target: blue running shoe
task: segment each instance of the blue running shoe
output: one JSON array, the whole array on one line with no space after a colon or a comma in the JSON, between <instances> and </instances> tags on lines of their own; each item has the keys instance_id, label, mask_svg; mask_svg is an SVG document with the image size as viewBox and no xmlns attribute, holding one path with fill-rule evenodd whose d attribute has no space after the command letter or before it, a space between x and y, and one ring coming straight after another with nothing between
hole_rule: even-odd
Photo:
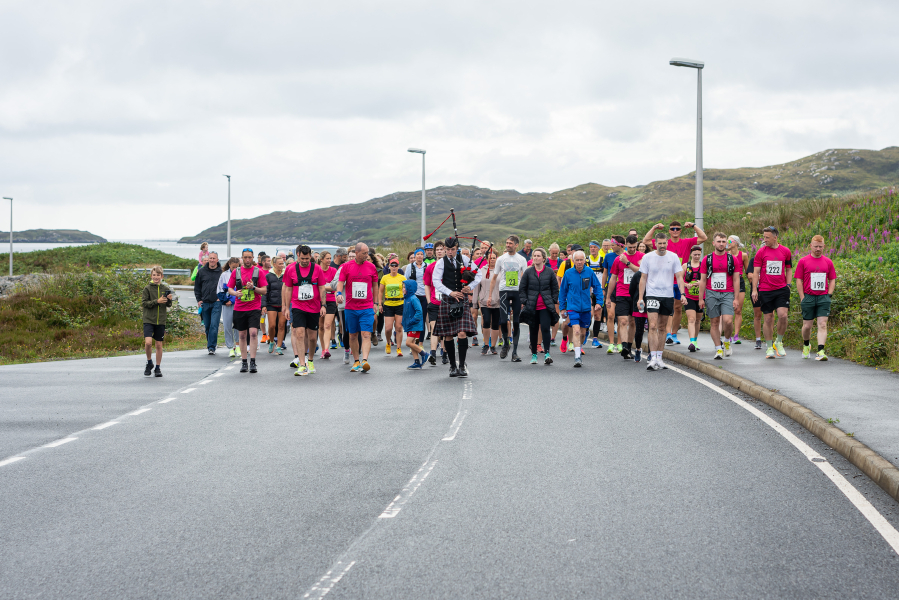
<instances>
[{"instance_id":1,"label":"blue running shoe","mask_svg":"<svg viewBox=\"0 0 899 600\"><path fill-rule=\"evenodd\" d=\"M601 343L597 340L599 339L594 338L592 344L594 348L601 348L603 347Z\"/></svg>"},{"instance_id":2,"label":"blue running shoe","mask_svg":"<svg viewBox=\"0 0 899 600\"><path fill-rule=\"evenodd\" d=\"M412 364L407 367L407 370L421 370L422 366L419 360L415 360Z\"/></svg>"}]
</instances>

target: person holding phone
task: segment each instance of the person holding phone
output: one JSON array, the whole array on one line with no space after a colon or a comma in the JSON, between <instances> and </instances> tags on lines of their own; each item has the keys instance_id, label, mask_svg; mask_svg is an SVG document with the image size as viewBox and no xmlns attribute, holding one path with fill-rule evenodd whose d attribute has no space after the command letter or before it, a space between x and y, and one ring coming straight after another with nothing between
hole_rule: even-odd
<instances>
[{"instance_id":1,"label":"person holding phone","mask_svg":"<svg viewBox=\"0 0 899 600\"><path fill-rule=\"evenodd\" d=\"M147 360L144 372L145 377L153 374L157 377L162 377L160 366L163 350L163 345L167 315L167 309L172 306L173 298L173 293L167 284L163 283L164 272L162 266L156 265L151 268L151 282L142 290L142 298L144 343ZM155 374L152 358L152 350L155 341L156 357Z\"/></svg>"}]
</instances>

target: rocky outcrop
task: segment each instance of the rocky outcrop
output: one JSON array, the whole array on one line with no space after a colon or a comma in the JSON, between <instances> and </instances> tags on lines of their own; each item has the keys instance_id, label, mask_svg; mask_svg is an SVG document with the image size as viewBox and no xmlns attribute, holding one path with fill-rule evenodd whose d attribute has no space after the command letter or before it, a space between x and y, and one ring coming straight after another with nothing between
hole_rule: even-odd
<instances>
[{"instance_id":1,"label":"rocky outcrop","mask_svg":"<svg viewBox=\"0 0 899 600\"><path fill-rule=\"evenodd\" d=\"M0 298L4 298L9 296L16 292L38 283L42 280L53 276L45 273L32 273L34 274L7 276L0 277Z\"/></svg>"}]
</instances>

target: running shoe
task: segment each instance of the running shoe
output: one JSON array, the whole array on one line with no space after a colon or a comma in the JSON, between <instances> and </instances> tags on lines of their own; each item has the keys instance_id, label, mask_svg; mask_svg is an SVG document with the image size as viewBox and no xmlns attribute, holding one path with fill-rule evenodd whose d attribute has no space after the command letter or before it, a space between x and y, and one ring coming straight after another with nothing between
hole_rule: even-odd
<instances>
[{"instance_id":1,"label":"running shoe","mask_svg":"<svg viewBox=\"0 0 899 600\"><path fill-rule=\"evenodd\" d=\"M557 343L555 339L553 339L550 344L551 347L557 347Z\"/></svg>"},{"instance_id":2,"label":"running shoe","mask_svg":"<svg viewBox=\"0 0 899 600\"><path fill-rule=\"evenodd\" d=\"M283 341L280 346L281 350L286 350L287 348L285 343Z\"/></svg>"},{"instance_id":3,"label":"running shoe","mask_svg":"<svg viewBox=\"0 0 899 600\"><path fill-rule=\"evenodd\" d=\"M691 342L688 347L688 351L692 353L692 352L696 352L697 349L693 342Z\"/></svg>"},{"instance_id":4,"label":"running shoe","mask_svg":"<svg viewBox=\"0 0 899 600\"><path fill-rule=\"evenodd\" d=\"M449 373L449 377L453 378L458 377L458 372L457 368L453 366L452 368L451 366Z\"/></svg>"},{"instance_id":5,"label":"running shoe","mask_svg":"<svg viewBox=\"0 0 899 600\"><path fill-rule=\"evenodd\" d=\"M477 336L473 336L471 346L474 347L478 347L479 345Z\"/></svg>"},{"instance_id":6,"label":"running shoe","mask_svg":"<svg viewBox=\"0 0 899 600\"><path fill-rule=\"evenodd\" d=\"M656 370L659 370L668 369L667 365L664 363L661 357L658 357L656 361L656 367L655 365Z\"/></svg>"},{"instance_id":7,"label":"running shoe","mask_svg":"<svg viewBox=\"0 0 899 600\"><path fill-rule=\"evenodd\" d=\"M658 369L655 368L655 358L651 357L648 362L646 369L649 371L653 371Z\"/></svg>"},{"instance_id":8,"label":"running shoe","mask_svg":"<svg viewBox=\"0 0 899 600\"><path fill-rule=\"evenodd\" d=\"M435 367L437 363L436 356L436 355L432 353L429 357L428 360L432 367Z\"/></svg>"},{"instance_id":9,"label":"running shoe","mask_svg":"<svg viewBox=\"0 0 899 600\"><path fill-rule=\"evenodd\" d=\"M268 344L268 353L270 353L270 354L274 352L275 343L273 341L269 341Z\"/></svg>"},{"instance_id":10,"label":"running shoe","mask_svg":"<svg viewBox=\"0 0 899 600\"><path fill-rule=\"evenodd\" d=\"M301 365L301 366L297 368L294 374L296 376L305 376L310 374L310 372L306 365Z\"/></svg>"},{"instance_id":11,"label":"running shoe","mask_svg":"<svg viewBox=\"0 0 899 600\"><path fill-rule=\"evenodd\" d=\"M328 350L324 351L322 355L322 359L326 359L324 360L330 359L331 355L331 354Z\"/></svg>"},{"instance_id":12,"label":"running shoe","mask_svg":"<svg viewBox=\"0 0 899 600\"><path fill-rule=\"evenodd\" d=\"M806 345L804 345L802 351L802 358L805 359L809 359L810 357L810 346Z\"/></svg>"},{"instance_id":13,"label":"running shoe","mask_svg":"<svg viewBox=\"0 0 899 600\"><path fill-rule=\"evenodd\" d=\"M378 337L374 335L372 335L371 338L371 342L372 346L377 346L378 344Z\"/></svg>"},{"instance_id":14,"label":"running shoe","mask_svg":"<svg viewBox=\"0 0 899 600\"><path fill-rule=\"evenodd\" d=\"M500 353L500 358L504 360L507 356L509 352L509 345L503 345L501 350Z\"/></svg>"},{"instance_id":15,"label":"running shoe","mask_svg":"<svg viewBox=\"0 0 899 600\"><path fill-rule=\"evenodd\" d=\"M678 339L676 334L673 334L671 338L674 345L680 345L681 343L682 342ZM663 364L663 368L668 368L666 367L665 367Z\"/></svg>"},{"instance_id":16,"label":"running shoe","mask_svg":"<svg viewBox=\"0 0 899 600\"><path fill-rule=\"evenodd\" d=\"M486 356L489 350L489 348L486 344L482 346L481 354L482 356Z\"/></svg>"},{"instance_id":17,"label":"running shoe","mask_svg":"<svg viewBox=\"0 0 899 600\"><path fill-rule=\"evenodd\" d=\"M422 365L417 358L412 364L407 367L407 370L420 370L422 369Z\"/></svg>"},{"instance_id":18,"label":"running shoe","mask_svg":"<svg viewBox=\"0 0 899 600\"><path fill-rule=\"evenodd\" d=\"M639 363L641 362L641 350L637 349L634 353L634 359L633 357L634 362Z\"/></svg>"},{"instance_id":19,"label":"running shoe","mask_svg":"<svg viewBox=\"0 0 899 600\"><path fill-rule=\"evenodd\" d=\"M349 350L345 350L344 355L344 364L349 364L350 351Z\"/></svg>"},{"instance_id":20,"label":"running shoe","mask_svg":"<svg viewBox=\"0 0 899 600\"><path fill-rule=\"evenodd\" d=\"M614 344L609 344L607 348L607 354L610 355L614 353L616 345Z\"/></svg>"},{"instance_id":21,"label":"running shoe","mask_svg":"<svg viewBox=\"0 0 899 600\"><path fill-rule=\"evenodd\" d=\"M248 372L248 365L246 360L243 360L241 366L241 367L239 372L244 373Z\"/></svg>"},{"instance_id":22,"label":"running shoe","mask_svg":"<svg viewBox=\"0 0 899 600\"><path fill-rule=\"evenodd\" d=\"M163 376L159 365L156 365L155 369L154 370L154 376L157 377L161 377ZM823 360L826 360L826 356L825 359Z\"/></svg>"},{"instance_id":23,"label":"running shoe","mask_svg":"<svg viewBox=\"0 0 899 600\"><path fill-rule=\"evenodd\" d=\"M532 354L532 357L530 361L530 364L535 365L537 364L537 354Z\"/></svg>"},{"instance_id":24,"label":"running shoe","mask_svg":"<svg viewBox=\"0 0 899 600\"><path fill-rule=\"evenodd\" d=\"M237 355L237 348L233 346L229 352L229 357L236 357Z\"/></svg>"},{"instance_id":25,"label":"running shoe","mask_svg":"<svg viewBox=\"0 0 899 600\"><path fill-rule=\"evenodd\" d=\"M742 343L740 337L738 336L733 336L732 341L735 344L739 345Z\"/></svg>"},{"instance_id":26,"label":"running shoe","mask_svg":"<svg viewBox=\"0 0 899 600\"><path fill-rule=\"evenodd\" d=\"M732 354L731 342L729 341L724 341L724 356L729 358Z\"/></svg>"},{"instance_id":27,"label":"running shoe","mask_svg":"<svg viewBox=\"0 0 899 600\"><path fill-rule=\"evenodd\" d=\"M457 371L458 377L464 378L468 378L468 373L466 365L460 365L460 366Z\"/></svg>"},{"instance_id":28,"label":"running shoe","mask_svg":"<svg viewBox=\"0 0 899 600\"><path fill-rule=\"evenodd\" d=\"M264 334L261 337L260 343L264 344L268 343L268 336Z\"/></svg>"},{"instance_id":29,"label":"running shoe","mask_svg":"<svg viewBox=\"0 0 899 600\"><path fill-rule=\"evenodd\" d=\"M616 352L620 353L623 349L623 345L624 344L620 343L616 345Z\"/></svg>"},{"instance_id":30,"label":"running shoe","mask_svg":"<svg viewBox=\"0 0 899 600\"><path fill-rule=\"evenodd\" d=\"M209 348L208 351L208 355L213 356L215 355L215 349L213 348Z\"/></svg>"},{"instance_id":31,"label":"running shoe","mask_svg":"<svg viewBox=\"0 0 899 600\"><path fill-rule=\"evenodd\" d=\"M553 359L551 357L549 353L545 353L544 356L544 364L546 365L550 365L553 363Z\"/></svg>"},{"instance_id":32,"label":"running shoe","mask_svg":"<svg viewBox=\"0 0 899 600\"><path fill-rule=\"evenodd\" d=\"M563 354L567 352L568 342L566 338L563 338L561 342L560 351Z\"/></svg>"},{"instance_id":33,"label":"running shoe","mask_svg":"<svg viewBox=\"0 0 899 600\"><path fill-rule=\"evenodd\" d=\"M536 352L539 353L543 353L543 351L542 344L539 344L538 342Z\"/></svg>"},{"instance_id":34,"label":"running shoe","mask_svg":"<svg viewBox=\"0 0 899 600\"><path fill-rule=\"evenodd\" d=\"M145 367L144 374L146 376L150 376L152 373L153 368L153 364L152 361L148 361Z\"/></svg>"},{"instance_id":35,"label":"running shoe","mask_svg":"<svg viewBox=\"0 0 899 600\"><path fill-rule=\"evenodd\" d=\"M760 339L757 339L755 342L755 349L757 350L761 350L762 348L762 343Z\"/></svg>"},{"instance_id":36,"label":"running shoe","mask_svg":"<svg viewBox=\"0 0 899 600\"><path fill-rule=\"evenodd\" d=\"M312 374L316 372L313 361L312 362L311 360L307 362L308 373Z\"/></svg>"},{"instance_id":37,"label":"running shoe","mask_svg":"<svg viewBox=\"0 0 899 600\"><path fill-rule=\"evenodd\" d=\"M512 361L510 362L521 362L521 360L517 354L516 352L513 352L510 360Z\"/></svg>"},{"instance_id":38,"label":"running shoe","mask_svg":"<svg viewBox=\"0 0 899 600\"><path fill-rule=\"evenodd\" d=\"M779 343L775 341L774 343L774 347L776 354L780 357L785 357L786 355L785 350L782 343Z\"/></svg>"},{"instance_id":39,"label":"running shoe","mask_svg":"<svg viewBox=\"0 0 899 600\"><path fill-rule=\"evenodd\" d=\"M365 359L363 359L362 364L362 368L363 372L367 372L371 369L369 362Z\"/></svg>"},{"instance_id":40,"label":"running shoe","mask_svg":"<svg viewBox=\"0 0 899 600\"><path fill-rule=\"evenodd\" d=\"M674 341L671 335L669 333L666 337L666 341L665 344L668 345L673 345L674 343Z\"/></svg>"},{"instance_id":41,"label":"running shoe","mask_svg":"<svg viewBox=\"0 0 899 600\"><path fill-rule=\"evenodd\" d=\"M579 357L575 359L573 367L576 368L581 368L583 363L582 364L582 359Z\"/></svg>"},{"instance_id":42,"label":"running shoe","mask_svg":"<svg viewBox=\"0 0 899 600\"><path fill-rule=\"evenodd\" d=\"M724 351L721 349L717 349L714 358L714 360L723 360L724 356Z\"/></svg>"},{"instance_id":43,"label":"running shoe","mask_svg":"<svg viewBox=\"0 0 899 600\"><path fill-rule=\"evenodd\" d=\"M498 340L497 344L499 347L503 347L504 343L504 339L501 335Z\"/></svg>"},{"instance_id":44,"label":"running shoe","mask_svg":"<svg viewBox=\"0 0 899 600\"><path fill-rule=\"evenodd\" d=\"M447 354L445 352L442 356L442 363L443 365L447 365L449 363L449 359Z\"/></svg>"},{"instance_id":45,"label":"running shoe","mask_svg":"<svg viewBox=\"0 0 899 600\"><path fill-rule=\"evenodd\" d=\"M496 347L491 347L491 355L497 355L498 353L496 349Z\"/></svg>"},{"instance_id":46,"label":"running shoe","mask_svg":"<svg viewBox=\"0 0 899 600\"><path fill-rule=\"evenodd\" d=\"M284 351L285 350L280 347L279 346L276 350L276 353L279 355L283 356Z\"/></svg>"},{"instance_id":47,"label":"running shoe","mask_svg":"<svg viewBox=\"0 0 899 600\"><path fill-rule=\"evenodd\" d=\"M631 360L633 359L633 355L630 349L625 349L620 352L620 354L624 360Z\"/></svg>"},{"instance_id":48,"label":"running shoe","mask_svg":"<svg viewBox=\"0 0 899 600\"><path fill-rule=\"evenodd\" d=\"M828 361L828 357L824 351L823 349L819 350L816 354L815 360L818 361Z\"/></svg>"},{"instance_id":49,"label":"running shoe","mask_svg":"<svg viewBox=\"0 0 899 600\"><path fill-rule=\"evenodd\" d=\"M297 368L300 366L300 362L298 357L293 358L295 359L288 365L292 368Z\"/></svg>"},{"instance_id":50,"label":"running shoe","mask_svg":"<svg viewBox=\"0 0 899 600\"><path fill-rule=\"evenodd\" d=\"M388 342L386 345L386 354L389 355L391 354L391 345L389 341Z\"/></svg>"},{"instance_id":51,"label":"running shoe","mask_svg":"<svg viewBox=\"0 0 899 600\"><path fill-rule=\"evenodd\" d=\"M383 341L382 333L380 332L378 332L377 335L377 340L379 341Z\"/></svg>"},{"instance_id":52,"label":"running shoe","mask_svg":"<svg viewBox=\"0 0 899 600\"><path fill-rule=\"evenodd\" d=\"M337 342L334 340L332 340L330 345L330 349L337 349L338 347Z\"/></svg>"},{"instance_id":53,"label":"running shoe","mask_svg":"<svg viewBox=\"0 0 899 600\"><path fill-rule=\"evenodd\" d=\"M774 359L775 357L775 352L773 347L769 347L766 352L766 359Z\"/></svg>"},{"instance_id":54,"label":"running shoe","mask_svg":"<svg viewBox=\"0 0 899 600\"><path fill-rule=\"evenodd\" d=\"M602 346L598 339L597 338L593 338L593 340L592 344L593 348L601 348Z\"/></svg>"},{"instance_id":55,"label":"running shoe","mask_svg":"<svg viewBox=\"0 0 899 600\"><path fill-rule=\"evenodd\" d=\"M256 373L258 372L255 360L251 358L250 361L249 368L249 372L252 373Z\"/></svg>"},{"instance_id":56,"label":"running shoe","mask_svg":"<svg viewBox=\"0 0 899 600\"><path fill-rule=\"evenodd\" d=\"M362 368L360 363L357 359L354 363L350 370L352 371L350 372L362 372Z\"/></svg>"},{"instance_id":57,"label":"running shoe","mask_svg":"<svg viewBox=\"0 0 899 600\"><path fill-rule=\"evenodd\" d=\"M398 346L397 349L396 356L399 358L403 357L403 354L400 348Z\"/></svg>"}]
</instances>

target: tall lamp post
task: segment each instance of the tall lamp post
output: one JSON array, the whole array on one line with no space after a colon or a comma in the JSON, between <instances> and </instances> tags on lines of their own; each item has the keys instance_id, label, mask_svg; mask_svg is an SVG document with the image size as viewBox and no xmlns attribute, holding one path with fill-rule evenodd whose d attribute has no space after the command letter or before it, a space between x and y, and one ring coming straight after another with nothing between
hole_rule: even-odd
<instances>
[{"instance_id":1,"label":"tall lamp post","mask_svg":"<svg viewBox=\"0 0 899 600\"><path fill-rule=\"evenodd\" d=\"M12 276L13 274L13 202L13 198L9 197L2 198L10 201L10 243L9 256L9 275Z\"/></svg>"},{"instance_id":2,"label":"tall lamp post","mask_svg":"<svg viewBox=\"0 0 899 600\"><path fill-rule=\"evenodd\" d=\"M426 149L409 148L407 152L414 153L420 153L422 156L422 203L421 226L421 233L420 237L423 242L426 234L426 198L425 175L425 159Z\"/></svg>"},{"instance_id":3,"label":"tall lamp post","mask_svg":"<svg viewBox=\"0 0 899 600\"><path fill-rule=\"evenodd\" d=\"M228 195L227 218L227 255L230 260L231 255L231 226L230 185L231 175L224 175L228 180Z\"/></svg>"},{"instance_id":4,"label":"tall lamp post","mask_svg":"<svg viewBox=\"0 0 899 600\"><path fill-rule=\"evenodd\" d=\"M695 199L695 222L700 228L704 228L703 221L703 176L702 137L702 71L704 67L704 62L696 60L681 58L674 58L670 60L669 64L673 66L692 68L696 69L698 77L697 98L697 131L696 154Z\"/></svg>"}]
</instances>

